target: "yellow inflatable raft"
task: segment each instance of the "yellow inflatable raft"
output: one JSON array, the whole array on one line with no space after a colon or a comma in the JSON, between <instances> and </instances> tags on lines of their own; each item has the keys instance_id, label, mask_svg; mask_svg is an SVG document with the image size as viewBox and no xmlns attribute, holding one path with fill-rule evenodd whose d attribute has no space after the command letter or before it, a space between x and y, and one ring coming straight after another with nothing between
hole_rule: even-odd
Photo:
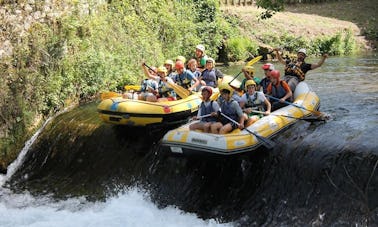
<instances>
[{"instance_id":1,"label":"yellow inflatable raft","mask_svg":"<svg viewBox=\"0 0 378 227\"><path fill-rule=\"evenodd\" d=\"M187 122L188 118L193 115L198 111L198 107L201 102L201 93L194 93L183 99L173 101L155 102L150 102L132 99L127 99L120 97L115 97L102 100L97 108L100 117L104 122L119 125L137 126L160 125L167 125ZM219 93L219 89L214 89L213 96L215 100Z\"/></svg>"},{"instance_id":2,"label":"yellow inflatable raft","mask_svg":"<svg viewBox=\"0 0 378 227\"><path fill-rule=\"evenodd\" d=\"M274 143L271 139L294 123L303 118L320 111L315 111L319 108L320 102L318 97L305 82L300 82L297 87L294 94L295 100L293 104L284 107L273 112L269 115L263 117L253 124L242 130L236 129L232 133L221 135L217 134L205 133L201 131L189 131L189 125L195 123L196 121L188 123L176 129L167 132L161 140L161 147L164 152L168 152L174 154L184 154L188 155L195 154L206 154L231 155L249 152L257 149L261 146L267 146L267 141Z\"/></svg>"}]
</instances>

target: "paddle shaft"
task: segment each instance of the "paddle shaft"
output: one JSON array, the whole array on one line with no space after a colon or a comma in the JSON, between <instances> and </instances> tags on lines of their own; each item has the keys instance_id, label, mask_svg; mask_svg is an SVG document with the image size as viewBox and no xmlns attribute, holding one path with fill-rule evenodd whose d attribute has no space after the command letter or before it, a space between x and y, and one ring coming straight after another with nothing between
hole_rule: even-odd
<instances>
[{"instance_id":1,"label":"paddle shaft","mask_svg":"<svg viewBox=\"0 0 378 227\"><path fill-rule=\"evenodd\" d=\"M256 137L259 140L264 144L264 146L268 148L269 149L273 148L275 145L275 143L271 140L261 136L254 132L249 130L248 128L242 128L245 130ZM241 125L236 121L221 112L220 112L222 116L239 126Z\"/></svg>"},{"instance_id":2,"label":"paddle shaft","mask_svg":"<svg viewBox=\"0 0 378 227\"><path fill-rule=\"evenodd\" d=\"M276 114L271 113L270 115L279 116L290 118L301 120L305 120L307 119L299 118L295 117L286 115ZM264 114L266 113L262 111L258 111L252 110L251 112L255 113Z\"/></svg>"},{"instance_id":3,"label":"paddle shaft","mask_svg":"<svg viewBox=\"0 0 378 227\"><path fill-rule=\"evenodd\" d=\"M322 115L322 113L318 111L312 110L310 110L302 106L297 105L297 104L286 101L284 101L285 104L292 105L296 107L310 112L318 116ZM280 101L280 99L269 95L265 95L268 97L274 100L279 101Z\"/></svg>"}]
</instances>

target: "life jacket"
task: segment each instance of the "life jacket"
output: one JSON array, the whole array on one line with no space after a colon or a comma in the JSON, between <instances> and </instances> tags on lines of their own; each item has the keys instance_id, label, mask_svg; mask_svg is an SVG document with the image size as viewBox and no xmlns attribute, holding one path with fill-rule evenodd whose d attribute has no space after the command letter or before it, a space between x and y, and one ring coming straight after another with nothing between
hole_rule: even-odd
<instances>
[{"instance_id":1,"label":"life jacket","mask_svg":"<svg viewBox=\"0 0 378 227\"><path fill-rule=\"evenodd\" d=\"M156 90L157 89L156 84L157 83L155 83L149 79L144 79L141 84L141 88L140 90L141 92L145 92L149 90L146 88L150 87L154 90Z\"/></svg>"},{"instance_id":2,"label":"life jacket","mask_svg":"<svg viewBox=\"0 0 378 227\"><path fill-rule=\"evenodd\" d=\"M272 88L271 93L272 91L272 96L279 99L285 96L286 95L286 91L282 85L283 81L281 80L278 85L279 86L276 86L272 84ZM277 102L275 99L274 102Z\"/></svg>"},{"instance_id":3,"label":"life jacket","mask_svg":"<svg viewBox=\"0 0 378 227\"><path fill-rule=\"evenodd\" d=\"M206 69L202 72L202 80L204 80L206 84L206 86L216 87L217 85L217 79L215 73L215 69L210 70ZM210 73L213 72L214 72L215 78L210 77ZM212 80L213 79L215 80Z\"/></svg>"},{"instance_id":4,"label":"life jacket","mask_svg":"<svg viewBox=\"0 0 378 227\"><path fill-rule=\"evenodd\" d=\"M264 94L267 93L267 88L270 82L270 79L266 77L262 79L260 83L261 87L262 85L263 91Z\"/></svg>"},{"instance_id":5,"label":"life jacket","mask_svg":"<svg viewBox=\"0 0 378 227\"><path fill-rule=\"evenodd\" d=\"M238 103L234 100L232 99L228 102L225 101L221 103L221 109L222 113L237 122L238 122L238 118L237 111L231 107L233 102L234 102ZM231 121L222 116L220 120L223 123L221 124L226 124L230 122Z\"/></svg>"},{"instance_id":6,"label":"life jacket","mask_svg":"<svg viewBox=\"0 0 378 227\"><path fill-rule=\"evenodd\" d=\"M258 98L258 92L255 92L254 95L251 96L247 93L246 92L247 103L245 103L245 108L253 108L251 109L256 110L263 111L264 110L263 106L263 102L259 99Z\"/></svg>"},{"instance_id":7,"label":"life jacket","mask_svg":"<svg viewBox=\"0 0 378 227\"><path fill-rule=\"evenodd\" d=\"M191 79L188 78L186 71L184 71L183 74L178 74L176 75L176 79L175 79L178 84L179 85L185 88L186 89L190 88L191 86ZM181 78L181 76L182 75L186 78Z\"/></svg>"},{"instance_id":8,"label":"life jacket","mask_svg":"<svg viewBox=\"0 0 378 227\"><path fill-rule=\"evenodd\" d=\"M158 87L159 97L175 97L175 94L172 88L170 88L161 80L159 80L159 84L158 84L159 86Z\"/></svg>"},{"instance_id":9,"label":"life jacket","mask_svg":"<svg viewBox=\"0 0 378 227\"><path fill-rule=\"evenodd\" d=\"M286 65L284 71L285 71L285 75L288 75L297 77L300 80L298 81L303 81L305 78L305 73L303 67L305 64L305 62L301 62L299 66L297 62L294 62L292 61L287 64Z\"/></svg>"},{"instance_id":10,"label":"life jacket","mask_svg":"<svg viewBox=\"0 0 378 227\"><path fill-rule=\"evenodd\" d=\"M210 113L214 112L213 105L213 100L211 100L210 103L210 105L206 106L203 101L202 104L201 102L200 109L202 115L212 114ZM208 117L202 118L201 121L204 122L216 122L218 118L210 116Z\"/></svg>"}]
</instances>

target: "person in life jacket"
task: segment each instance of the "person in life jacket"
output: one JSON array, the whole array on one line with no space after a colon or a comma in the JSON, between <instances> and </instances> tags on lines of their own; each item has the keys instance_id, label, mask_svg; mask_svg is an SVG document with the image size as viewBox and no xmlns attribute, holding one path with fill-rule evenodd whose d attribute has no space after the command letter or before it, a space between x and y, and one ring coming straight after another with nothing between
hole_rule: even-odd
<instances>
[{"instance_id":1,"label":"person in life jacket","mask_svg":"<svg viewBox=\"0 0 378 227\"><path fill-rule=\"evenodd\" d=\"M197 63L196 59L193 58L189 60L187 65L187 69L191 71L193 74L196 79L197 77L197 80L200 80L201 73L198 69L197 67ZM195 89L195 91L199 91L202 85L205 85L205 83L202 84L201 80L200 83ZM192 81L192 85L196 84L195 83L195 81Z\"/></svg>"},{"instance_id":2,"label":"person in life jacket","mask_svg":"<svg viewBox=\"0 0 378 227\"><path fill-rule=\"evenodd\" d=\"M323 54L321 59L320 59L318 63L312 63L314 64L306 63L305 60L306 56L307 58L307 53L306 49L303 48L298 50L297 55L297 59L293 60L290 59L286 60L283 59L279 51L281 49L277 48L273 50L276 52L278 60L283 64L285 65L285 75L283 79L288 83L292 91L294 92L296 87L299 82L305 80L305 76L308 71L311 70L315 69L321 66L325 61L325 60L328 56L328 54Z\"/></svg>"},{"instance_id":3,"label":"person in life jacket","mask_svg":"<svg viewBox=\"0 0 378 227\"><path fill-rule=\"evenodd\" d=\"M270 114L271 110L271 105L270 103L265 96L263 92L257 91L256 90L256 84L254 80L247 80L245 84L245 92L242 96L240 101L239 104L242 109L244 113L244 117L247 121L246 125L248 126L252 124L261 118L263 115L261 112L264 112L264 115L268 115ZM259 112L254 112L254 111L258 111Z\"/></svg>"},{"instance_id":4,"label":"person in life jacket","mask_svg":"<svg viewBox=\"0 0 378 227\"><path fill-rule=\"evenodd\" d=\"M152 97L150 97L148 101L154 102L159 101L159 102L176 100L176 94L173 89L169 86L169 83L174 83L172 79L168 77L167 76L167 69L163 66L158 67L156 71L157 75L156 76L152 74L148 71L147 66L143 62L142 66L145 73L148 77L154 80L158 83L158 87L157 91L150 91L155 95Z\"/></svg>"},{"instance_id":5,"label":"person in life jacket","mask_svg":"<svg viewBox=\"0 0 378 227\"><path fill-rule=\"evenodd\" d=\"M209 57L205 54L205 49L204 45L200 44L196 46L195 53L195 58L197 62L197 66L199 70L200 71L202 72L205 68L206 63L206 59Z\"/></svg>"},{"instance_id":6,"label":"person in life jacket","mask_svg":"<svg viewBox=\"0 0 378 227\"><path fill-rule=\"evenodd\" d=\"M137 91L133 90L127 90L122 96L127 99L136 99L146 101L153 101L154 99L154 93L158 91L158 85L156 81L149 76L149 74L152 75L156 76L156 67L152 66L151 69L146 69L145 74L148 78L144 79L141 83L140 90Z\"/></svg>"},{"instance_id":7,"label":"person in life jacket","mask_svg":"<svg viewBox=\"0 0 378 227\"><path fill-rule=\"evenodd\" d=\"M259 78L255 77L254 76L255 70L253 66L244 66L242 69L243 74L245 78L241 81L240 87L236 88L235 87L231 85L231 87L235 89L236 91L240 92L244 92L245 90L245 85L246 81L251 80L253 80L256 84L256 91L258 91L260 90L260 86L259 83L261 82Z\"/></svg>"},{"instance_id":8,"label":"person in life jacket","mask_svg":"<svg viewBox=\"0 0 378 227\"><path fill-rule=\"evenodd\" d=\"M262 68L264 70L264 74L266 76L261 80L260 84L262 88L263 93L266 94L267 92L267 88L271 81L270 82L270 77L271 71L275 70L274 65L270 63L267 63L263 65Z\"/></svg>"},{"instance_id":9,"label":"person in life jacket","mask_svg":"<svg viewBox=\"0 0 378 227\"><path fill-rule=\"evenodd\" d=\"M270 100L272 104L272 111L283 107L287 105L284 101L292 101L292 92L289 86L285 81L280 79L280 73L278 70L275 70L271 71L271 78L270 76L271 82L267 88L267 94L276 98L280 99L279 101L275 100Z\"/></svg>"},{"instance_id":10,"label":"person in life jacket","mask_svg":"<svg viewBox=\"0 0 378 227\"><path fill-rule=\"evenodd\" d=\"M210 100L210 98L212 94L212 88L207 86L203 86L201 92L203 101L200 104L197 116L193 116L193 120L199 120L201 121L191 124L189 127L190 130L203 130L203 132L208 133L210 132L211 124L216 123L219 109L219 105L216 101Z\"/></svg>"},{"instance_id":11,"label":"person in life jacket","mask_svg":"<svg viewBox=\"0 0 378 227\"><path fill-rule=\"evenodd\" d=\"M200 83L200 81L196 78L194 77L193 73L189 70L185 69L184 64L182 61L178 60L177 62L176 60L175 68L177 72L177 75L176 75L174 80L177 84L190 91L193 91ZM194 83L192 82L193 80L194 82Z\"/></svg>"},{"instance_id":12,"label":"person in life jacket","mask_svg":"<svg viewBox=\"0 0 378 227\"><path fill-rule=\"evenodd\" d=\"M233 90L229 85L228 83L222 83L219 87L220 93L221 91L222 100L220 104L221 113L219 117L219 122L217 122L211 125L211 132L215 134L225 134L237 128L243 129L244 127L244 118L242 110L239 105L239 103L231 98L231 93L232 95ZM239 125L236 124L225 117L221 115L223 114L230 118L239 123Z\"/></svg>"},{"instance_id":13,"label":"person in life jacket","mask_svg":"<svg viewBox=\"0 0 378 227\"><path fill-rule=\"evenodd\" d=\"M167 76L172 79L174 79L174 78L176 74L174 70L174 63L171 59L167 59L164 63L164 65L162 66L166 67L167 71Z\"/></svg>"},{"instance_id":14,"label":"person in life jacket","mask_svg":"<svg viewBox=\"0 0 378 227\"><path fill-rule=\"evenodd\" d=\"M205 69L202 72L201 77L200 75L201 84L203 84L207 86L210 86L214 88L217 87L217 79L214 66L215 66L215 60L212 58L207 58L206 61Z\"/></svg>"}]
</instances>

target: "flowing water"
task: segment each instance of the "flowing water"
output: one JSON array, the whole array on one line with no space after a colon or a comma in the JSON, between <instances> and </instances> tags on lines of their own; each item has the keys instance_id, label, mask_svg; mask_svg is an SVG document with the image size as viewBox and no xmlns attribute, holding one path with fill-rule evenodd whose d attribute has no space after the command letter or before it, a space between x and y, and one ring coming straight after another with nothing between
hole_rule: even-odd
<instances>
[{"instance_id":1,"label":"flowing water","mask_svg":"<svg viewBox=\"0 0 378 227\"><path fill-rule=\"evenodd\" d=\"M331 115L331 119L325 123L311 123L304 121L298 123L274 139L278 146L271 150L262 149L244 156L221 158L173 157L162 154L159 149L159 140L167 129L131 129L108 125L101 122L96 113L96 103L89 104L61 114L50 121L29 141L14 164L9 167L7 175L0 175L0 226L215 226L378 226L378 59L376 54L362 57L329 58L323 66L308 73L306 80L321 99L321 111ZM228 74L235 75L240 67L223 68ZM256 64L257 77L261 75L260 64ZM313 62L319 59L308 59Z\"/></svg>"}]
</instances>

